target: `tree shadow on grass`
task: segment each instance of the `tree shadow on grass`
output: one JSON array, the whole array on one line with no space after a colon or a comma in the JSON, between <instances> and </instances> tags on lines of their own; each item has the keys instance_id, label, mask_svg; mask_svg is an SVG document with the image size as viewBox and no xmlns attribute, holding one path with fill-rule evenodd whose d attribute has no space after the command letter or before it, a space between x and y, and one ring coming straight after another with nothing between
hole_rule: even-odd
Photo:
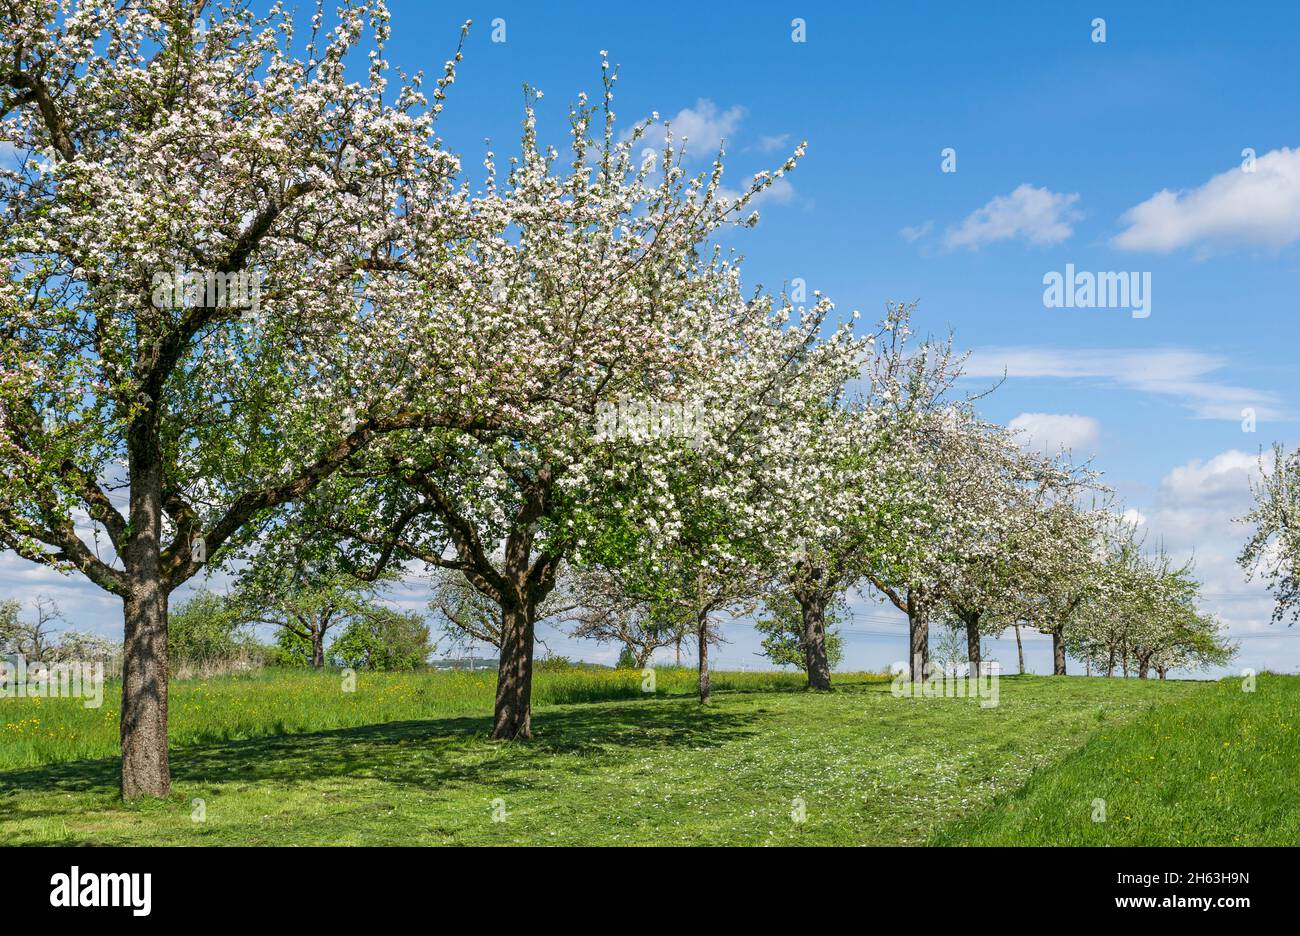
<instances>
[{"instance_id":1,"label":"tree shadow on grass","mask_svg":"<svg viewBox=\"0 0 1300 936\"><path fill-rule=\"evenodd\" d=\"M177 785L291 784L326 779L370 779L425 788L490 782L499 791L531 787L554 758L565 757L564 774L569 776L599 771L606 755L616 756L619 749L712 749L754 734L765 713L702 710L693 702L668 701L653 705L637 702L584 706L533 713L534 739L517 743L488 741L491 719L464 717L390 722L333 730L173 748L171 755L172 777ZM38 793L112 795L119 786L119 762L113 758L45 765L0 773L0 802L9 797ZM67 814L53 809L48 815Z\"/></svg>"}]
</instances>

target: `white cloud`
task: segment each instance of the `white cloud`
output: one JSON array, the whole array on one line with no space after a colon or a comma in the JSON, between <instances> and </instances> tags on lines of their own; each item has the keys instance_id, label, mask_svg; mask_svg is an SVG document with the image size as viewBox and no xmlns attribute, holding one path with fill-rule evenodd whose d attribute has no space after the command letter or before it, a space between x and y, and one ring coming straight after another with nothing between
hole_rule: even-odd
<instances>
[{"instance_id":1,"label":"white cloud","mask_svg":"<svg viewBox=\"0 0 1300 936\"><path fill-rule=\"evenodd\" d=\"M771 152L786 147L789 138L789 134L781 134L779 135L766 135L760 136L757 147L761 152Z\"/></svg>"},{"instance_id":2,"label":"white cloud","mask_svg":"<svg viewBox=\"0 0 1300 936\"><path fill-rule=\"evenodd\" d=\"M684 108L668 121L675 141L680 142L683 138L687 141L685 148L687 156L693 159L711 159L716 155L723 141L732 141L747 111L741 106L737 105L722 111L713 101L706 98L700 98L693 107Z\"/></svg>"},{"instance_id":3,"label":"white cloud","mask_svg":"<svg viewBox=\"0 0 1300 936\"><path fill-rule=\"evenodd\" d=\"M915 226L906 226L900 229L899 234L910 243L914 242L928 235L933 228L933 221L927 221L922 224Z\"/></svg>"},{"instance_id":4,"label":"white cloud","mask_svg":"<svg viewBox=\"0 0 1300 936\"><path fill-rule=\"evenodd\" d=\"M1193 411L1198 418L1240 421L1244 408L1253 408L1257 419L1287 419L1276 393L1217 382L1210 375L1226 366L1226 361L1218 356L1187 349L1067 349L1024 346L979 348L971 354L965 369L966 376L978 378L1012 377L1035 378L1094 379L1129 389L1173 398Z\"/></svg>"},{"instance_id":5,"label":"white cloud","mask_svg":"<svg viewBox=\"0 0 1300 936\"><path fill-rule=\"evenodd\" d=\"M1120 520L1129 527L1136 528L1146 524L1147 520L1146 516L1139 511L1133 508L1128 508L1120 516Z\"/></svg>"},{"instance_id":6,"label":"white cloud","mask_svg":"<svg viewBox=\"0 0 1300 936\"><path fill-rule=\"evenodd\" d=\"M1059 414L1026 412L1019 415L1010 421L1009 428L1020 435L1021 444L1026 448L1050 454L1065 450L1085 455L1089 454L1086 450L1098 442L1100 428L1098 422L1091 417L1073 414Z\"/></svg>"},{"instance_id":7,"label":"white cloud","mask_svg":"<svg viewBox=\"0 0 1300 936\"><path fill-rule=\"evenodd\" d=\"M1121 220L1128 227L1113 239L1115 245L1124 249L1168 252L1197 242L1218 243L1240 242L1280 247L1300 239L1300 149L1280 148L1257 158L1253 173L1238 167L1219 174L1198 188L1176 192L1163 190L1125 212Z\"/></svg>"},{"instance_id":8,"label":"white cloud","mask_svg":"<svg viewBox=\"0 0 1300 936\"><path fill-rule=\"evenodd\" d=\"M1259 456L1233 449L1218 454L1205 463L1195 459L1170 471L1161 482L1161 495L1164 502L1176 507L1228 502L1246 504L1250 483L1259 479Z\"/></svg>"},{"instance_id":9,"label":"white cloud","mask_svg":"<svg viewBox=\"0 0 1300 936\"><path fill-rule=\"evenodd\" d=\"M1051 245L1061 243L1073 233L1072 223L1081 216L1073 207L1079 198L1078 194L1055 193L1026 183L1021 185L1008 195L996 197L964 219L959 225L949 227L945 234L945 246L975 248L997 241L1019 238L1037 245Z\"/></svg>"}]
</instances>

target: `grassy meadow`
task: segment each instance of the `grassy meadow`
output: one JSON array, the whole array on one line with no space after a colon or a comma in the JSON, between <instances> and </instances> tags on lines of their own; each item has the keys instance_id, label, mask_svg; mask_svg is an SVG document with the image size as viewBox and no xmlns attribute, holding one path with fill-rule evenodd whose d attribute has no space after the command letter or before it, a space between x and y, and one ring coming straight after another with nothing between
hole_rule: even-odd
<instances>
[{"instance_id":1,"label":"grassy meadow","mask_svg":"<svg viewBox=\"0 0 1300 936\"><path fill-rule=\"evenodd\" d=\"M269 668L242 675L172 681L169 696L169 735L173 748L410 720L468 717L492 712L497 672L358 673L354 690L346 693L341 672ZM0 699L0 771L17 766L30 766L119 755L120 683L108 683L101 708L87 709L77 700ZM551 671L543 667L534 674L533 707L645 697L640 671L574 667ZM778 672L722 672L712 676L715 690L793 688L803 685L802 675ZM656 695L694 692L698 676L692 668L656 669Z\"/></svg>"},{"instance_id":2,"label":"grassy meadow","mask_svg":"<svg viewBox=\"0 0 1300 936\"><path fill-rule=\"evenodd\" d=\"M807 693L794 673L717 673L713 703L703 710L692 697L693 671L660 670L654 695L645 694L636 671L570 670L537 674L533 741L515 745L487 740L495 673L360 674L355 692L343 693L339 673L275 672L174 683L171 698L173 797L124 806L117 798L116 700L90 711L75 700L0 700L0 835L6 843L61 844L960 844L1297 843L1300 826L1300 678L1261 676L1256 693L1243 693L1237 683L1003 676L998 707L982 709L975 699L896 698L886 677L839 673L833 693ZM1091 821L1096 798L1108 800L1106 822Z\"/></svg>"},{"instance_id":3,"label":"grassy meadow","mask_svg":"<svg viewBox=\"0 0 1300 936\"><path fill-rule=\"evenodd\" d=\"M934 837L935 844L1015 845L1300 845L1300 677L1260 676L1254 694L1241 691L1240 679L1225 680L1176 704L1154 706L1132 721L1109 727L1050 769L1035 775L1023 789L998 799L991 808L958 823Z\"/></svg>"}]
</instances>

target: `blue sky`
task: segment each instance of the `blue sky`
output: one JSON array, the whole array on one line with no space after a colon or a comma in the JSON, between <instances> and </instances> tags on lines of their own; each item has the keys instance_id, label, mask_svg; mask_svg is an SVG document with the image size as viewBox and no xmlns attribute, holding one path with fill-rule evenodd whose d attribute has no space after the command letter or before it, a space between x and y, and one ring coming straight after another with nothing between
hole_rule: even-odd
<instances>
[{"instance_id":1,"label":"blue sky","mask_svg":"<svg viewBox=\"0 0 1300 936\"><path fill-rule=\"evenodd\" d=\"M764 202L760 227L727 237L746 256L746 280L776 288L796 277L870 319L890 300L918 300L918 327L954 336L971 353L972 387L1009 374L981 409L990 418L1023 426L1039 445L1072 444L1143 518L1148 541L1197 558L1211 607L1244 639L1232 668L1300 670L1300 631L1268 624L1270 601L1232 562L1246 531L1231 520L1249 505L1247 486L1260 446L1297 443L1297 287L1300 283L1300 151L1300 77L1292 63L1300 10L1287 4L876 3L859 9L816 3L607 5L431 3L394 0L390 61L437 76L467 18L475 23L439 129L451 147L476 166L489 136L497 153L510 153L518 136L524 81L546 92L538 108L541 132L562 143L566 105L582 90L598 94L600 49L621 67L614 109L628 123L654 111L693 131L698 165L726 138L731 184L779 164L801 139L810 147L786 189ZM1043 277L1070 264L1078 271L1129 271L1151 275L1150 316L1136 319L1124 308L1045 308ZM18 563L0 557L0 595L58 594L75 623L120 636L119 608L89 587ZM904 657L900 617L882 605L858 600L844 668L879 667ZM724 666L762 666L751 630L735 624L720 657ZM610 661L618 651L548 636L551 650ZM1026 638L1030 667L1050 671L1049 645L1037 636ZM1015 664L1014 643L998 640L993 649L1006 667ZM956 150L956 172L942 172L942 150ZM792 42L793 19L805 22L806 42ZM1245 408L1256 413L1256 432L1242 431ZM1092 41L1097 17L1105 19L1105 43ZM504 20L505 42L491 41L497 18ZM1255 172L1244 170L1245 148L1256 153ZM398 597L420 605L418 590Z\"/></svg>"}]
</instances>

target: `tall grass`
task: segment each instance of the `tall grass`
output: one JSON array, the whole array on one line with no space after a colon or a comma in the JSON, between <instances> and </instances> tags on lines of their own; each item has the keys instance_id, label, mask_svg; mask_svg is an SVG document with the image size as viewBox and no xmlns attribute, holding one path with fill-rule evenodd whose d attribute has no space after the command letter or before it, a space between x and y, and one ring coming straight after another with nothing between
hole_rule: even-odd
<instances>
[{"instance_id":1,"label":"tall grass","mask_svg":"<svg viewBox=\"0 0 1300 936\"><path fill-rule=\"evenodd\" d=\"M250 673L172 681L169 699L169 737L173 746L323 730L395 721L487 716L493 709L496 672L358 673L354 691L345 691L341 672L268 669ZM88 710L79 699L0 698L0 769L119 755L120 683L106 684L102 707ZM533 680L533 704L539 706L645 698L641 671L576 668L537 670ZM794 688L804 685L802 673L774 672L714 672L712 686L719 691ZM687 695L695 690L696 673L689 668L664 668L655 670L655 695Z\"/></svg>"},{"instance_id":2,"label":"tall grass","mask_svg":"<svg viewBox=\"0 0 1300 936\"><path fill-rule=\"evenodd\" d=\"M1033 776L1025 786L994 801L989 808L936 834L932 844L1007 845L1295 845L1300 842L1300 679L1290 676L1259 675L1254 691L1243 691L1242 680L1229 679L1173 703L1153 707L1131 722L1105 728L1069 757Z\"/></svg>"}]
</instances>

